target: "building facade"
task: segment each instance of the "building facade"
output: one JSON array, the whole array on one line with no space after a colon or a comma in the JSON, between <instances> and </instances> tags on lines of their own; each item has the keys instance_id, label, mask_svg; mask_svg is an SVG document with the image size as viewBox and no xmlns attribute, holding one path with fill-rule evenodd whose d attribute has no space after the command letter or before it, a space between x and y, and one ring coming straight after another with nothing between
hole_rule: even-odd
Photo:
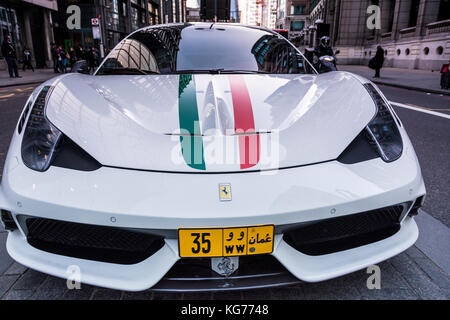
<instances>
[{"instance_id":1,"label":"building facade","mask_svg":"<svg viewBox=\"0 0 450 320\"><path fill-rule=\"evenodd\" d=\"M92 18L99 18L102 41L105 50L111 49L122 39L130 33L145 26L165 23L186 22L186 15L185 0L58 0L59 11L53 13L55 42L62 45L67 49L71 46L80 45L84 47L99 46L101 39L94 39L93 31L91 21ZM81 23L80 28L70 29L67 28L67 20L71 14L66 11L71 5L75 5L79 7L81 11Z\"/></svg>"},{"instance_id":2,"label":"building facade","mask_svg":"<svg viewBox=\"0 0 450 320\"><path fill-rule=\"evenodd\" d=\"M38 67L50 66L51 55L50 48L50 44L53 40L53 32L52 27L51 12L58 10L57 0L0 0L0 25L1 29L0 36L0 43L4 41L7 35L10 35L15 46L18 59L22 60L22 50L26 47L32 52L32 63ZM6 69L6 64L0 52L0 70Z\"/></svg>"},{"instance_id":3,"label":"building facade","mask_svg":"<svg viewBox=\"0 0 450 320\"><path fill-rule=\"evenodd\" d=\"M241 11L241 15L240 19L242 24L251 25L260 25L261 21L261 8L259 4L257 4L258 0L243 0L239 1L239 7Z\"/></svg>"},{"instance_id":4,"label":"building facade","mask_svg":"<svg viewBox=\"0 0 450 320\"><path fill-rule=\"evenodd\" d=\"M305 27L309 24L309 0L277 0L277 10L276 29L284 29L288 30L289 34L289 39L297 38Z\"/></svg>"},{"instance_id":5,"label":"building facade","mask_svg":"<svg viewBox=\"0 0 450 320\"><path fill-rule=\"evenodd\" d=\"M265 4L263 10L263 26L270 29L275 29L276 25L277 15L278 0L265 0Z\"/></svg>"},{"instance_id":6,"label":"building facade","mask_svg":"<svg viewBox=\"0 0 450 320\"><path fill-rule=\"evenodd\" d=\"M450 0L312 0L310 18L312 22L320 19L328 25L333 46L341 51L339 55L339 63L352 64L366 64L375 55L377 45L381 45L385 51L385 66L414 69L439 70L443 63L448 63L450 56ZM373 25L373 16L376 12L369 10L369 6L379 6L379 24Z\"/></svg>"}]
</instances>

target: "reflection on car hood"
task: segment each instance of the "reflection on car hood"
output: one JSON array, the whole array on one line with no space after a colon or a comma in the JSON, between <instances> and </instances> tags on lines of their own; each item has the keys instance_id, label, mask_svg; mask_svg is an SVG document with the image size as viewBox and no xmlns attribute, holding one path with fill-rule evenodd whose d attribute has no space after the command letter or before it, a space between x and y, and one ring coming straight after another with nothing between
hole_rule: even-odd
<instances>
[{"instance_id":1,"label":"reflection on car hood","mask_svg":"<svg viewBox=\"0 0 450 320\"><path fill-rule=\"evenodd\" d=\"M224 172L278 168L303 165L336 159L371 119L375 113L375 105L359 81L350 74L342 71L319 75L263 75L259 74L225 75L148 75L92 76L73 74L60 78L48 102L46 112L50 121L103 165L138 169L183 172ZM197 147L189 159L190 144Z\"/></svg>"}]
</instances>

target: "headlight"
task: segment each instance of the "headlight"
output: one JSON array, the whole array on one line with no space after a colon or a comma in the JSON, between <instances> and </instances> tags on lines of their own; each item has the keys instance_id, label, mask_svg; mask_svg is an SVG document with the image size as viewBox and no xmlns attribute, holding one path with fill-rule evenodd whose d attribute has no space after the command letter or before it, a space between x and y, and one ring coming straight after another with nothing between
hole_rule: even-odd
<instances>
[{"instance_id":1,"label":"headlight","mask_svg":"<svg viewBox=\"0 0 450 320\"><path fill-rule=\"evenodd\" d=\"M372 84L365 84L364 86L368 91L372 98L377 108L377 112L375 116L368 125L366 129L368 134L367 135L371 144L373 144L384 161L389 162L396 160L400 157L403 149L402 139L395 120L385 101L384 100Z\"/></svg>"},{"instance_id":2,"label":"headlight","mask_svg":"<svg viewBox=\"0 0 450 320\"><path fill-rule=\"evenodd\" d=\"M51 86L45 86L40 91L34 103L25 129L21 147L22 159L26 166L34 170L41 171L47 170L54 155L57 144L62 135L61 132L48 121L45 116L45 108L47 100L51 92Z\"/></svg>"}]
</instances>

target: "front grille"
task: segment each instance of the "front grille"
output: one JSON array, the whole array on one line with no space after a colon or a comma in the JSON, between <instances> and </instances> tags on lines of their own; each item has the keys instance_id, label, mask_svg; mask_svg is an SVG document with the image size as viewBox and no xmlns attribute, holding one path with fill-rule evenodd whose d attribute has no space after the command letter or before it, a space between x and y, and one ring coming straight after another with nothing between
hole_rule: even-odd
<instances>
[{"instance_id":1,"label":"front grille","mask_svg":"<svg viewBox=\"0 0 450 320\"><path fill-rule=\"evenodd\" d=\"M133 230L102 226L77 223L55 220L39 218L26 218L26 225L28 230L27 239L29 244L38 249L56 254L84 259L113 263L124 264L133 264L141 262L156 252L164 245L164 241L162 237L157 236Z\"/></svg>"},{"instance_id":2,"label":"front grille","mask_svg":"<svg viewBox=\"0 0 450 320\"><path fill-rule=\"evenodd\" d=\"M164 277L161 281L152 288L153 291L177 292L202 291L244 290L251 289L291 285L301 282L290 273L271 255L256 255L252 256L239 256L239 268L232 274L227 277L218 274L211 269L211 258L184 258L179 260Z\"/></svg>"},{"instance_id":3,"label":"front grille","mask_svg":"<svg viewBox=\"0 0 450 320\"><path fill-rule=\"evenodd\" d=\"M316 256L346 250L378 241L382 240L396 233L400 228L400 219L405 209L405 204L400 204L392 206L350 215L334 218L322 220L292 229L285 232L283 239L290 245L297 250L308 255Z\"/></svg>"}]
</instances>

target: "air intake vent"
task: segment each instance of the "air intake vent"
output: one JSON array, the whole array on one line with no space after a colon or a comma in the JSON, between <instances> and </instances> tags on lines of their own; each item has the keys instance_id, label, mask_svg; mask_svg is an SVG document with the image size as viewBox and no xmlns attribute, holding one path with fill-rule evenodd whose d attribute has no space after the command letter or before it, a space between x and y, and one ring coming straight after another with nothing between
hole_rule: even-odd
<instances>
[{"instance_id":1,"label":"air intake vent","mask_svg":"<svg viewBox=\"0 0 450 320\"><path fill-rule=\"evenodd\" d=\"M39 218L27 218L26 225L28 230L27 239L30 245L36 248L44 251L67 256L91 260L122 264L133 264L141 262L159 250L164 245L164 241L162 237L132 230L102 226L84 224Z\"/></svg>"},{"instance_id":2,"label":"air intake vent","mask_svg":"<svg viewBox=\"0 0 450 320\"><path fill-rule=\"evenodd\" d=\"M290 230L284 234L284 240L295 249L305 254L314 256L328 254L357 247L382 240L396 233L400 228L400 218L405 209L406 203L364 212L330 219L322 220Z\"/></svg>"}]
</instances>

